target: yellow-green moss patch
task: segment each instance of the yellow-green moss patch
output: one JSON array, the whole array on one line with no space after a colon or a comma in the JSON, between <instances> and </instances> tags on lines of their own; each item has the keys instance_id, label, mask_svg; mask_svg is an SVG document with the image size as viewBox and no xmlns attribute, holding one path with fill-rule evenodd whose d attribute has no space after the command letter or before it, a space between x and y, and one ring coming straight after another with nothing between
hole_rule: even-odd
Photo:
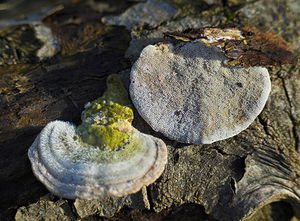
<instances>
[{"instance_id":1,"label":"yellow-green moss patch","mask_svg":"<svg viewBox=\"0 0 300 221\"><path fill-rule=\"evenodd\" d=\"M124 86L119 76L115 75L112 75L107 78L107 89L103 96L92 102L87 104L85 109L82 114L82 123L77 130L83 141L94 146L100 146L111 150L115 150L123 146L127 143L132 132L132 128L131 124L134 118L133 111L130 107L130 104L127 91Z\"/></svg>"}]
</instances>

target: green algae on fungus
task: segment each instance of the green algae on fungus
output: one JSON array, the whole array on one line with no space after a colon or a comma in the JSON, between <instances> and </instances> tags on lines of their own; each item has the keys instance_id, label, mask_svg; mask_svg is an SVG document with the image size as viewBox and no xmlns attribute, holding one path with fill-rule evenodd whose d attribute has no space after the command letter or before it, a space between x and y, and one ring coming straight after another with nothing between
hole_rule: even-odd
<instances>
[{"instance_id":1,"label":"green algae on fungus","mask_svg":"<svg viewBox=\"0 0 300 221\"><path fill-rule=\"evenodd\" d=\"M111 75L107 80L107 90L102 97L86 105L85 109L82 114L82 124L78 127L68 122L56 121L48 123L33 143L28 152L34 174L52 193L59 196L71 199L79 198L84 199L97 199L106 196L112 196L121 197L139 191L142 187L153 183L162 173L167 162L167 148L163 141L150 135L147 135L140 132L131 125L133 118L133 111L130 106L127 92L117 75Z\"/></svg>"},{"instance_id":2,"label":"green algae on fungus","mask_svg":"<svg viewBox=\"0 0 300 221\"><path fill-rule=\"evenodd\" d=\"M94 156L93 161L93 162L104 163L116 163L120 161L121 160L129 160L138 153L141 149L142 144L142 140L140 140L140 137L136 137L134 133L129 139L127 144L122 148L118 149L118 151L112 151L105 149L106 150L97 151Z\"/></svg>"},{"instance_id":3,"label":"green algae on fungus","mask_svg":"<svg viewBox=\"0 0 300 221\"><path fill-rule=\"evenodd\" d=\"M103 96L90 103L87 104L82 114L82 124L78 128L78 132L80 135L82 140L88 144L107 148L111 150L115 150L123 146L127 143L132 132L131 124L134 118L132 109L129 106L130 104L127 92L120 78L116 75L110 75L107 79L107 89Z\"/></svg>"}]
</instances>

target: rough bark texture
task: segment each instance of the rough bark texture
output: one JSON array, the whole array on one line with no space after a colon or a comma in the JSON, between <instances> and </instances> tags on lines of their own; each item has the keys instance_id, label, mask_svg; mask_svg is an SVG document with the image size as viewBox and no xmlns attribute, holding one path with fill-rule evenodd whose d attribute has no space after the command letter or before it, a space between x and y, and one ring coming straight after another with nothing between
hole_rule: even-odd
<instances>
[{"instance_id":1,"label":"rough bark texture","mask_svg":"<svg viewBox=\"0 0 300 221\"><path fill-rule=\"evenodd\" d=\"M140 47L148 42L155 42L163 39L147 39L147 33L151 36L158 36L164 31L176 31L173 29L206 24L252 24L258 28L269 29L286 38L299 53L299 5L299 1L264 0L255 2L237 1L215 1L206 1L201 4L186 1L167 1L177 9L177 14L171 21L162 23L157 29L145 26L132 30L134 41L130 43L130 32L123 27L112 27L99 22L104 15L120 13L133 4L116 1L89 3L81 2L65 4L65 7L47 17L44 21L60 39L61 53L52 58L42 62L23 58L32 55L34 48L22 50L22 44L14 44L5 37L4 43L26 52L20 60L6 61L5 64L18 63L13 65L0 66L0 219L7 220L52 220L73 220L80 218L87 220L266 220L296 220L300 217L300 85L299 61L296 66L269 68L272 82L272 91L264 110L250 127L235 137L209 145L184 145L169 140L158 134L168 144L169 160L165 172L158 181L136 194L117 199L109 198L95 201L63 200L53 196L39 183L32 173L27 155L27 150L41 129L48 122L57 119L79 123L81 112L85 103L98 97L105 91L105 77L112 73L120 73L128 83L128 71L132 64L123 57L130 44L131 51L137 41ZM143 132L155 134L140 117L136 115L135 126ZM256 16L254 12L264 11ZM205 21L197 23L191 21ZM134 58L138 52L134 51Z\"/></svg>"}]
</instances>

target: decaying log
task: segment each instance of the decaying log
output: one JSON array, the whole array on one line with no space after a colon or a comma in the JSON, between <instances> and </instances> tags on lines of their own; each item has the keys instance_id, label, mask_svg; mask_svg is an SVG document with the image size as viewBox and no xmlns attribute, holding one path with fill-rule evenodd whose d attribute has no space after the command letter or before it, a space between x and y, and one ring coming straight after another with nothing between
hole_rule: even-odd
<instances>
[{"instance_id":1,"label":"decaying log","mask_svg":"<svg viewBox=\"0 0 300 221\"><path fill-rule=\"evenodd\" d=\"M277 201L283 201L290 204L296 217L300 217L300 88L299 62L293 67L269 68L272 82L272 91L264 110L250 127L235 137L208 145L187 145L168 140L161 135L156 133L136 114L135 125L139 130L159 136L168 144L169 160L163 176L153 184L134 195L118 199L112 198L93 201L64 201L53 196L42 198L48 192L37 180L32 173L26 152L36 136L47 122L57 119L79 123L81 112L85 103L98 97L105 91L105 77L112 73L120 73L128 83L130 64L124 57L125 52L129 45L130 33L123 27L103 28L104 33L96 33L92 40L93 44L77 53L72 44L72 54L60 55L44 62L0 67L0 181L0 218L11 218L15 216L20 220L30 217L35 217L36 211L43 211L37 215L45 217L58 211L60 216L65 216L70 220L98 215L105 216L117 216L120 209L124 219L133 215L125 211L142 211L140 217L147 210L158 213L165 218L167 210L175 213L183 208L200 211L203 206L203 219L230 220L251 220L252 216L263 207ZM55 209L63 206L63 210L68 211L64 214ZM63 29L56 27L61 33ZM48 211L46 207L54 207ZM188 217L190 213L183 213Z\"/></svg>"}]
</instances>

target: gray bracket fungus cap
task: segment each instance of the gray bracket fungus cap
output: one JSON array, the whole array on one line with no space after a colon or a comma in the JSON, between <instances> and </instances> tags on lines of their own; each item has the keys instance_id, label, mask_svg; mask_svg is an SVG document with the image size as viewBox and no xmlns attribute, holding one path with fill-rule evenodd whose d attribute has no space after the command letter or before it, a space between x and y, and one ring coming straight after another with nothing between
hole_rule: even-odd
<instances>
[{"instance_id":1,"label":"gray bracket fungus cap","mask_svg":"<svg viewBox=\"0 0 300 221\"><path fill-rule=\"evenodd\" d=\"M116 113L121 116L124 110L132 110L127 107L113 103L120 97L113 93L106 93L102 97L93 102L86 105L86 109L83 113L83 123L78 128L68 122L56 121L48 123L35 140L28 152L34 174L47 188L51 192L59 196L70 199L80 198L83 199L95 199L107 196L124 196L139 191L142 187L153 183L162 173L167 162L167 148L163 141L152 136L144 134L132 127L130 121L124 123L124 119L113 120L111 126L108 122L110 117L116 116ZM112 143L108 136L110 135L112 130L115 134L123 132L129 133L128 138L125 142L121 141L120 146L111 148L101 145L90 144L89 142L91 136L94 143L96 134L88 135L98 126L99 132L107 133L101 136L110 142L108 144ZM96 107L97 112L93 113L93 107ZM82 132L84 132L86 140L83 139ZM111 137L113 141L117 138ZM118 133L114 131L120 129ZM91 123L94 118L95 122ZM110 99L108 95L112 95ZM101 124L95 125L100 122Z\"/></svg>"},{"instance_id":2,"label":"gray bracket fungus cap","mask_svg":"<svg viewBox=\"0 0 300 221\"><path fill-rule=\"evenodd\" d=\"M147 46L141 53L139 58L132 67L131 74L130 94L133 103L139 113L154 130L162 133L170 139L185 143L208 144L234 136L244 130L252 123L262 110L268 98L271 88L270 78L267 69L262 67L252 67L248 68L238 67L228 67L224 65L225 58L218 48L207 46L201 42L194 41L189 43L180 44L176 46L161 43Z\"/></svg>"}]
</instances>

